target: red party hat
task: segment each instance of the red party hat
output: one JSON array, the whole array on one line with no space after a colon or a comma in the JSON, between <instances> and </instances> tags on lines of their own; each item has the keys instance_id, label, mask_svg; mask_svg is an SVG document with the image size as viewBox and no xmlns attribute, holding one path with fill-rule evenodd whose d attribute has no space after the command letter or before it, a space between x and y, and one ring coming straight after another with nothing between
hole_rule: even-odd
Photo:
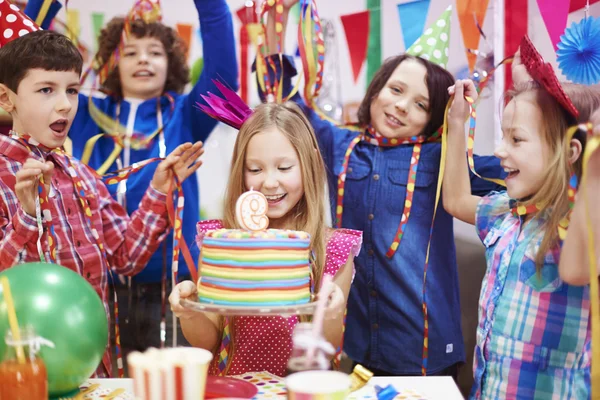
<instances>
[{"instance_id":1,"label":"red party hat","mask_svg":"<svg viewBox=\"0 0 600 400\"><path fill-rule=\"evenodd\" d=\"M11 41L20 37L26 34L40 29L30 18L20 11L18 7L12 4L7 0L0 0L0 48Z\"/></svg>"},{"instance_id":2,"label":"red party hat","mask_svg":"<svg viewBox=\"0 0 600 400\"><path fill-rule=\"evenodd\" d=\"M520 43L521 61L533 79L537 82L561 104L561 106L577 119L579 112L563 89L551 65L545 61L541 55L534 46L526 34Z\"/></svg>"}]
</instances>

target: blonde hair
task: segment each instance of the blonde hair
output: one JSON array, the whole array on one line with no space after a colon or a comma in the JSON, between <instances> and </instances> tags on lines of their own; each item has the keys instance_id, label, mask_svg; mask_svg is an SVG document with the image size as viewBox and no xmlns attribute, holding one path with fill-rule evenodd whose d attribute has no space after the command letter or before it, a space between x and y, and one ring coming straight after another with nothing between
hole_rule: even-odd
<instances>
[{"instance_id":1,"label":"blonde hair","mask_svg":"<svg viewBox=\"0 0 600 400\"><path fill-rule=\"evenodd\" d=\"M325 206L324 202L326 178L324 164L312 126L299 107L295 103L288 102L283 104L268 103L259 105L254 111L251 117L244 123L239 132L234 147L230 175L225 195L224 222L225 229L239 228L235 216L235 205L239 196L247 190L244 181L244 176L247 148L249 143L254 136L271 128L275 128L289 140L298 155L304 187L304 195L290 212L294 213L291 224L287 229L303 231L309 233L311 238L310 245L313 254L312 261L312 276L314 287L319 288L324 269L326 256L326 238L325 213L329 208ZM229 346L229 357L226 369L226 373L231 365L235 348L234 320L230 324L231 340Z\"/></svg>"},{"instance_id":2,"label":"blonde hair","mask_svg":"<svg viewBox=\"0 0 600 400\"><path fill-rule=\"evenodd\" d=\"M571 126L588 121L593 111L600 106L600 85L588 86L566 83L562 84L563 88L579 112L579 116L577 120L566 111L555 98L535 82L529 82L518 86L507 94L508 100L513 100L526 93L533 93L535 103L543 113L543 117L540 129L541 141L548 146L549 154L548 163L542 185L539 190L530 198L518 204L526 206L536 204L544 204L548 214L547 218L540 228L544 230L544 235L535 259L538 272L543 267L545 254L560 242L558 231L559 224L563 218L567 216L570 210L569 206L568 191L570 178L574 172L579 180L582 172L582 156L572 163L569 159L571 145L567 137L567 131ZM585 147L585 135L577 134L573 137Z\"/></svg>"}]
</instances>

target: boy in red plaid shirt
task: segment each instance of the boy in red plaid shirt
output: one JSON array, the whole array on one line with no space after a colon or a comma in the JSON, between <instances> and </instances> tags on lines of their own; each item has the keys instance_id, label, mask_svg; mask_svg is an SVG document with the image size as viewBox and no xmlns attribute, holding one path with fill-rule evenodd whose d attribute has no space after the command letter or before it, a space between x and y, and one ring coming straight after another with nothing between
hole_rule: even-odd
<instances>
[{"instance_id":1,"label":"boy in red plaid shirt","mask_svg":"<svg viewBox=\"0 0 600 400\"><path fill-rule=\"evenodd\" d=\"M0 271L22 262L51 260L82 275L95 289L105 305L108 314L108 275L110 270L120 274L133 275L141 271L168 232L170 226L167 211L167 194L176 174L180 182L193 175L201 164L197 158L203 153L202 142L182 144L159 164L152 181L136 212L129 217L126 212L110 195L105 185L91 169L64 153L62 147L78 107L79 80L82 69L82 57L68 38L55 32L37 30L32 22L13 8L7 11L18 17L22 30L0 27L0 107L12 115L13 128L9 135L0 135ZM110 353L108 347L97 372L97 376L111 376ZM42 195L37 194L43 182ZM38 201L45 196L48 202ZM16 39L7 43L5 38Z\"/></svg>"}]
</instances>

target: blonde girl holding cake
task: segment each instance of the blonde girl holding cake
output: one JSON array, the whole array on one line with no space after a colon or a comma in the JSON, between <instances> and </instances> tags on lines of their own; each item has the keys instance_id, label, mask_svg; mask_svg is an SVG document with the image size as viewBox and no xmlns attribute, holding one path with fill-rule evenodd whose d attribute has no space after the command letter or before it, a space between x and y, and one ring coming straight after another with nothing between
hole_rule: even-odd
<instances>
[{"instance_id":1,"label":"blonde girl holding cake","mask_svg":"<svg viewBox=\"0 0 600 400\"><path fill-rule=\"evenodd\" d=\"M222 228L233 229L240 228L235 218L236 201L241 194L252 189L265 195L269 205L267 214L270 229L303 231L310 234L312 255L312 288L319 288L323 274L331 274L336 287L326 310L323 331L325 339L336 349L341 343L343 334L343 315L354 270L353 260L361 246L362 232L346 229L328 229L324 223L327 206L324 202L325 168L312 127L300 109L293 103L279 104L261 104L248 116L238 120L234 115L227 116L225 111L211 110L215 117L233 126L241 127L234 148L231 172L226 192L224 221L202 221L198 223L199 236L208 231ZM208 373L223 375L234 375L257 371L267 371L280 376L284 375L292 349L292 332L300 317L258 316L226 318L215 314L190 311L179 305L181 298L198 299L196 282L185 281L175 287L169 298L173 311L180 319L184 334L191 345L213 351L215 356Z\"/></svg>"}]
</instances>

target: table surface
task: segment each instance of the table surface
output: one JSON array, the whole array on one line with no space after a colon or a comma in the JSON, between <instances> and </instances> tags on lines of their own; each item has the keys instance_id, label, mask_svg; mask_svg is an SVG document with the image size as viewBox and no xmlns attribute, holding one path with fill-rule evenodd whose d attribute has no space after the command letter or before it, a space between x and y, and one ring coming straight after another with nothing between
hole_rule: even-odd
<instances>
[{"instance_id":1,"label":"table surface","mask_svg":"<svg viewBox=\"0 0 600 400\"><path fill-rule=\"evenodd\" d=\"M352 399L370 399L377 400L374 390L375 386L385 387L392 384L398 392L407 393L406 399L445 400L462 400L464 399L452 378L447 376L441 377L433 376L431 377L375 377L370 380L367 386L354 393L349 397ZM100 384L102 388L111 389L123 388L129 392L133 392L133 379L89 379L88 382ZM257 398L274 398L268 397L258 396Z\"/></svg>"}]
</instances>

